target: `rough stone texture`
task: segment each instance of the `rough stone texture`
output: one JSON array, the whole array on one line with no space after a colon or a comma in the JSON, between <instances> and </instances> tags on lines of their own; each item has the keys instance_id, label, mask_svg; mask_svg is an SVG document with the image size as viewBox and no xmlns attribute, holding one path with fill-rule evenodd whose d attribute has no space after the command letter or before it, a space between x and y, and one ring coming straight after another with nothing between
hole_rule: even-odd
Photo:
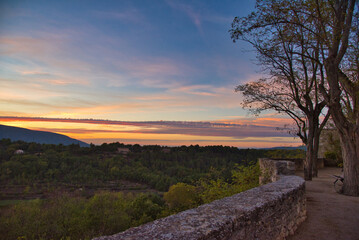
<instances>
[{"instance_id":1,"label":"rough stone texture","mask_svg":"<svg viewBox=\"0 0 359 240\"><path fill-rule=\"evenodd\" d=\"M153 222L110 236L104 236L95 239L100 240L107 240L124 239L133 240L137 239L144 240L156 239L160 240L179 239L193 240L206 239L234 239L261 239L265 240L282 239L291 234L293 234L298 225L305 220L306 216L305 187L305 183L302 178L295 176L281 176L278 181L271 183L225 198L168 217L156 220ZM289 163L266 163L269 165L278 167L277 172L291 172L293 166Z\"/></svg>"},{"instance_id":2,"label":"rough stone texture","mask_svg":"<svg viewBox=\"0 0 359 240\"><path fill-rule=\"evenodd\" d=\"M292 159L284 158L273 158L270 160L281 161L290 161L295 163L295 168L296 172L298 170L303 170L304 168L304 159L300 158L293 158L295 159L291 158Z\"/></svg>"},{"instance_id":3,"label":"rough stone texture","mask_svg":"<svg viewBox=\"0 0 359 240\"><path fill-rule=\"evenodd\" d=\"M296 170L295 163L291 161L275 160L263 158L259 158L259 164L261 171L261 175L259 179L260 185L264 184L277 181L280 177L282 175L294 175Z\"/></svg>"},{"instance_id":4,"label":"rough stone texture","mask_svg":"<svg viewBox=\"0 0 359 240\"><path fill-rule=\"evenodd\" d=\"M305 169L304 168L304 159L300 158L290 158L292 159L284 158L274 158L270 160L281 161L290 161L295 163L295 169L296 171ZM323 158L317 158L317 168L320 169L324 168L326 166L330 166L332 165L327 165L325 164L329 161L327 159ZM337 166L336 164L335 166Z\"/></svg>"}]
</instances>

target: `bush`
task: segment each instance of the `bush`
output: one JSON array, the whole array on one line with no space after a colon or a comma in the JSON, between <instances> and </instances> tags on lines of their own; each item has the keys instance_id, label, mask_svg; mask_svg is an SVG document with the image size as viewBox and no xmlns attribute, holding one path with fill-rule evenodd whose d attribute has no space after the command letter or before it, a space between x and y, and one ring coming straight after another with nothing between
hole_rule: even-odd
<instances>
[{"instance_id":1,"label":"bush","mask_svg":"<svg viewBox=\"0 0 359 240\"><path fill-rule=\"evenodd\" d=\"M20 203L8 209L2 211L0 218L0 235L2 239L90 239L97 236L113 234L127 229L127 228L148 222L162 216L165 211L164 203L158 195L152 194L128 195L126 196L120 193L103 192L96 195L89 199L79 198L64 196L49 200L34 200Z\"/></svg>"},{"instance_id":2,"label":"bush","mask_svg":"<svg viewBox=\"0 0 359 240\"><path fill-rule=\"evenodd\" d=\"M164 199L172 211L177 212L192 208L204 203L208 203L213 201L219 199L239 193L258 186L259 184L259 163L246 166L235 165L235 169L232 171L232 175L230 181L226 181L221 178L216 179L206 178L200 179L195 186L183 183L178 183L175 185L171 186L168 192L164 194Z\"/></svg>"},{"instance_id":3,"label":"bush","mask_svg":"<svg viewBox=\"0 0 359 240\"><path fill-rule=\"evenodd\" d=\"M169 206L171 210L177 212L192 208L198 205L198 196L196 192L196 187L193 186L188 184L182 183L178 183L170 187L169 191L164 194L164 199Z\"/></svg>"}]
</instances>

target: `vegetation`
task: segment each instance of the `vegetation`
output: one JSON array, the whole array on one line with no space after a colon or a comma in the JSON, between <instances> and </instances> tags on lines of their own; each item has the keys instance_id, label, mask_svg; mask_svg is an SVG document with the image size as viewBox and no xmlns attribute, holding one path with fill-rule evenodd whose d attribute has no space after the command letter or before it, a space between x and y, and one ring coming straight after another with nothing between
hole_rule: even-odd
<instances>
[{"instance_id":1,"label":"vegetation","mask_svg":"<svg viewBox=\"0 0 359 240\"><path fill-rule=\"evenodd\" d=\"M159 146L124 145L119 143L105 144L98 146L93 145L89 148L72 145L66 146L29 143L19 141L13 142L6 140L0 140L0 183L5 185L20 184L32 186L37 183L79 185L95 185L99 186L104 185L112 181L125 180L143 183L159 191L167 191L170 186L178 182L193 183L205 176L212 168L218 170L218 176L226 180L230 178L230 172L236 164L247 165L261 157L270 156L276 153L280 154L284 150L270 150L240 149L233 147L213 146L201 147L197 146L164 148ZM287 156L294 158L302 157L304 152L300 150L286 151ZM127 148L131 151L125 155L119 153L117 148ZM18 149L24 150L25 154L13 154Z\"/></svg>"},{"instance_id":2,"label":"vegetation","mask_svg":"<svg viewBox=\"0 0 359 240\"><path fill-rule=\"evenodd\" d=\"M326 131L323 137L327 138L326 139L326 142L323 147L324 147L325 153L324 151L324 156L326 159L329 166L343 167L342 150L341 151L340 140L337 132L334 128L333 130L326 130Z\"/></svg>"},{"instance_id":3,"label":"vegetation","mask_svg":"<svg viewBox=\"0 0 359 240\"><path fill-rule=\"evenodd\" d=\"M211 173L205 178L201 178L196 184L192 185L182 183L178 183L170 187L169 191L164 194L164 198L171 212L176 212L195 207L202 204L209 203L217 199L220 199L259 186L259 175L260 173L258 164L252 164L248 166L237 166L232 170L230 179L226 181L224 178L214 178L210 177Z\"/></svg>"},{"instance_id":4,"label":"vegetation","mask_svg":"<svg viewBox=\"0 0 359 240\"><path fill-rule=\"evenodd\" d=\"M164 208L164 202L161 197L155 194L141 194L136 196L129 194L125 195L121 193L108 193L98 193L89 199L77 197L61 196L54 199L44 200L37 199L15 205L11 208L2 211L0 219L0 233L3 239L90 239L95 236L113 234L124 230L132 226L137 226L160 217Z\"/></svg>"},{"instance_id":5,"label":"vegetation","mask_svg":"<svg viewBox=\"0 0 359 240\"><path fill-rule=\"evenodd\" d=\"M28 143L20 141L14 142L4 139L0 143L0 181L2 188L2 199L6 199L0 209L0 235L5 239L89 239L96 236L112 234L162 217L249 189L258 185L259 170L255 160L260 157L299 158L304 156L304 150L271 150L239 149L232 147L214 146L202 147L196 146L167 148L158 146L125 145L118 143L106 144L84 148L74 145L69 146ZM101 187L109 185L118 184L120 180L128 180L145 184L157 190L145 193L125 192L94 191L92 195L79 191L53 190L54 194L47 198L22 201L7 198L6 190L20 186L25 186L18 198L29 198L28 191L44 186L51 188L74 185L77 190L89 185ZM128 148L130 153L120 154L117 148ZM23 154L14 154L17 149L25 150Z\"/></svg>"},{"instance_id":6,"label":"vegetation","mask_svg":"<svg viewBox=\"0 0 359 240\"><path fill-rule=\"evenodd\" d=\"M222 179L213 180L201 179L194 185L182 183L178 183L170 187L169 191L164 194L164 198L157 194L130 194L103 192L99 193L88 199L81 197L71 197L66 195L46 200L42 200L38 199L19 203L10 208L3 210L0 219L0 235L6 239L90 239L96 236L113 234L138 225L175 213L221 198L258 186L258 181L259 171L258 164L245 167L241 166L232 172L232 182L227 182Z\"/></svg>"}]
</instances>

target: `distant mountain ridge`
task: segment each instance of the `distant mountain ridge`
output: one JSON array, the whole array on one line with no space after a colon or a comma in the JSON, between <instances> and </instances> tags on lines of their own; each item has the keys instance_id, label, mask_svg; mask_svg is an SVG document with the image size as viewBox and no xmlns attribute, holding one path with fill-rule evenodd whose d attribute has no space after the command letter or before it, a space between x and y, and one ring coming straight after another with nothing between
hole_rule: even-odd
<instances>
[{"instance_id":1,"label":"distant mountain ridge","mask_svg":"<svg viewBox=\"0 0 359 240\"><path fill-rule=\"evenodd\" d=\"M8 126L4 125L0 125L0 139L7 138L11 139L12 141L16 141L21 140L27 142L34 142L42 144L64 144L62 145L78 144L82 147L89 147L89 144L69 137L64 135L50 132L32 130L24 128Z\"/></svg>"}]
</instances>

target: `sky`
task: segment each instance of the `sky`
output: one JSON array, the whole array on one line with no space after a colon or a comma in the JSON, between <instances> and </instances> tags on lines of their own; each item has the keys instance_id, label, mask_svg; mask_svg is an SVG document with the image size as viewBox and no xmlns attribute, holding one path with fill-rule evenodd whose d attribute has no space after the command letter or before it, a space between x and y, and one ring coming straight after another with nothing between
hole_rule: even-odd
<instances>
[{"instance_id":1,"label":"sky","mask_svg":"<svg viewBox=\"0 0 359 240\"><path fill-rule=\"evenodd\" d=\"M218 1L209 0L187 1L165 0L75 1L2 0L0 4L0 124L60 133L90 143L116 142L164 145L168 146L197 144L202 145L226 145L246 148L251 147L300 146L300 141L287 133L276 129L292 122L286 117L270 111L255 117L241 107L241 95L233 90L237 85L261 78L260 67L255 64L255 54L249 45L242 42L233 43L228 32L234 16L247 16L254 8L255 0L232 1L228 0Z\"/></svg>"}]
</instances>

